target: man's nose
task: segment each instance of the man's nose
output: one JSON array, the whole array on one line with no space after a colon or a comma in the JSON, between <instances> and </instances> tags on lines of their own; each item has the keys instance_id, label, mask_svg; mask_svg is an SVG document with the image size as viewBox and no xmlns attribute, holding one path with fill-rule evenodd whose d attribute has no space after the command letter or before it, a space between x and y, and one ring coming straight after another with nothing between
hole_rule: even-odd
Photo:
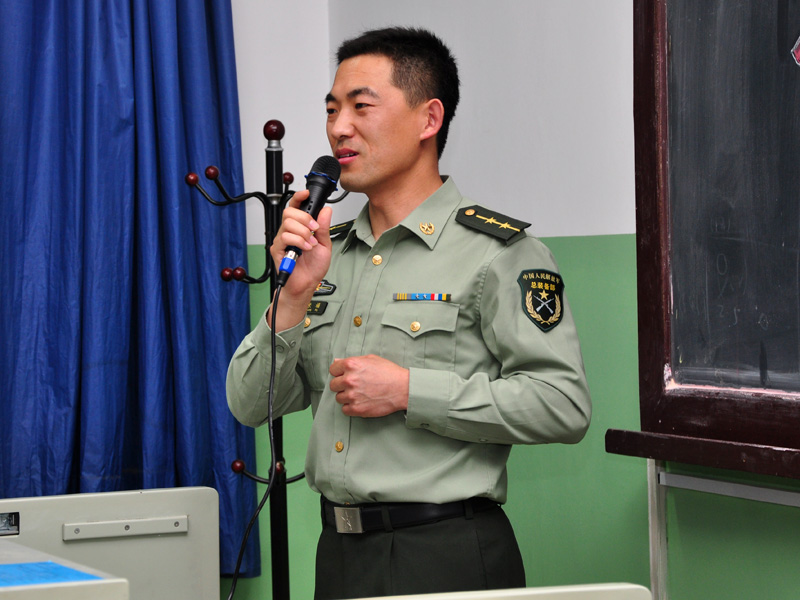
<instances>
[{"instance_id":1,"label":"man's nose","mask_svg":"<svg viewBox=\"0 0 800 600\"><path fill-rule=\"evenodd\" d=\"M330 136L335 139L339 139L352 136L353 124L349 111L343 110L338 113L333 121L330 125L329 132Z\"/></svg>"}]
</instances>

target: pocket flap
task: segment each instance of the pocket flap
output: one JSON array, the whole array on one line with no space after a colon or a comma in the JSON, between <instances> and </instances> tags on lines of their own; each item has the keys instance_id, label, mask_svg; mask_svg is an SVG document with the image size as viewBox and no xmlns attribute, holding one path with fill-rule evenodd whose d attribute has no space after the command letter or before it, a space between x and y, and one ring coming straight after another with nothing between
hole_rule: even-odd
<instances>
[{"instance_id":1,"label":"pocket flap","mask_svg":"<svg viewBox=\"0 0 800 600\"><path fill-rule=\"evenodd\" d=\"M403 331L413 338L417 337L431 331L444 331L451 332L455 331L460 305L443 302L416 302L398 302L387 306L382 319L382 324Z\"/></svg>"}]
</instances>

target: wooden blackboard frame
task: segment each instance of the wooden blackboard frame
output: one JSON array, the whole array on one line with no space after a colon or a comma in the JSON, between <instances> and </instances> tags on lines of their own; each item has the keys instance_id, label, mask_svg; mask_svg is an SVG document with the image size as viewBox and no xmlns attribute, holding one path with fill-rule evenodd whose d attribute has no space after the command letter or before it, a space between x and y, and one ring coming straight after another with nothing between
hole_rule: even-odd
<instances>
[{"instance_id":1,"label":"wooden blackboard frame","mask_svg":"<svg viewBox=\"0 0 800 600\"><path fill-rule=\"evenodd\" d=\"M670 378L671 343L670 332L671 315L668 144L668 94L667 61L668 57L667 0L634 0L634 105L637 249L640 397L641 431L607 430L606 451L613 453L787 477L800 478L800 394L781 393L765 390L750 390L676 385Z\"/></svg>"}]
</instances>

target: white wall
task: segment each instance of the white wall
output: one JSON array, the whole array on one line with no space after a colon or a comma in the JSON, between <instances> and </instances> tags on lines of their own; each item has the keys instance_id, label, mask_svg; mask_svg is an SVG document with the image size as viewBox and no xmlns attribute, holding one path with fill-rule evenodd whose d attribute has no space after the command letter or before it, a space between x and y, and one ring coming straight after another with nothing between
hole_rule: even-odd
<instances>
[{"instance_id":1,"label":"white wall","mask_svg":"<svg viewBox=\"0 0 800 600\"><path fill-rule=\"evenodd\" d=\"M292 189L305 188L304 176L318 156L331 153L325 134L325 119L324 98L330 87L329 66L328 0L233 0L232 5L239 98L245 189L249 191L265 191L265 141L262 128L268 120L277 119L285 125L286 133L282 141L284 170L292 173L296 179ZM262 205L256 200L247 200L247 239L249 244L264 244L264 216Z\"/></svg>"},{"instance_id":2,"label":"white wall","mask_svg":"<svg viewBox=\"0 0 800 600\"><path fill-rule=\"evenodd\" d=\"M380 0L307 0L285 3L274 0L235 0L234 16L245 161L245 182L249 188L264 189L262 123L274 117L286 124L285 167L296 175L295 189L303 186L302 176L316 157L329 151L324 134L323 98L335 72L333 54L341 41L369 28L390 25L426 26L442 37L458 58L462 82L462 98L442 161L442 172L453 175L463 193L478 202L534 224L530 231L537 236L597 235L635 232L632 97L632 3L628 0L404 0L400 3ZM248 240L250 244L263 241L263 217L259 208L248 214ZM335 207L335 222L354 217L363 199L351 197ZM271 89L273 71L283 91ZM263 31L283 31L267 39Z\"/></svg>"}]
</instances>

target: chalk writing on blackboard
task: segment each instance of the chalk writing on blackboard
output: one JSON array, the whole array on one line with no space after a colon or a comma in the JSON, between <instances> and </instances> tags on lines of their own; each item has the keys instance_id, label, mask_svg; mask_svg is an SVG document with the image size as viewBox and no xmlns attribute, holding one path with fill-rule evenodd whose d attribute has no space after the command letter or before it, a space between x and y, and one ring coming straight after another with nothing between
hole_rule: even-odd
<instances>
[{"instance_id":1,"label":"chalk writing on blackboard","mask_svg":"<svg viewBox=\"0 0 800 600\"><path fill-rule=\"evenodd\" d=\"M672 301L672 373L677 383L800 391L800 70L787 50L797 36L798 18L794 30L788 30L790 20L777 2L713 1L680 0L668 4L669 42L669 163Z\"/></svg>"}]
</instances>

